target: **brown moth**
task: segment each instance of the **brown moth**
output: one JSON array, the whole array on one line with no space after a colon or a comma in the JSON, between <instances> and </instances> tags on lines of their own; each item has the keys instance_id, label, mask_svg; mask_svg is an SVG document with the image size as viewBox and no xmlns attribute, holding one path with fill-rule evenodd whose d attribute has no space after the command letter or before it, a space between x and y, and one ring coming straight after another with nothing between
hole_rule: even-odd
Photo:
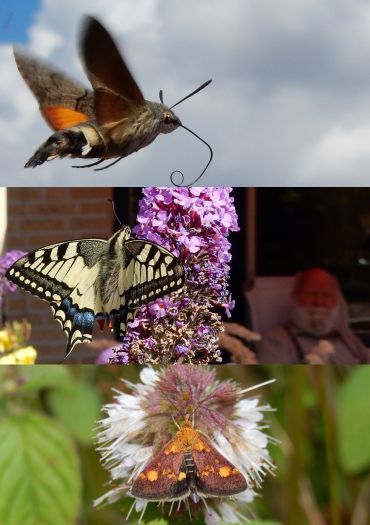
<instances>
[{"instance_id":1,"label":"brown moth","mask_svg":"<svg viewBox=\"0 0 370 525\"><path fill-rule=\"evenodd\" d=\"M187 418L176 434L163 448L158 454L153 457L132 483L130 490L132 496L153 501L168 501L182 499L194 493L201 496L212 497L230 496L245 491L248 487L247 481L243 474L213 447L208 438L191 426Z\"/></svg>"},{"instance_id":2,"label":"brown moth","mask_svg":"<svg viewBox=\"0 0 370 525\"><path fill-rule=\"evenodd\" d=\"M160 103L146 101L142 93L119 52L112 38L99 21L89 15L85 20L81 34L80 49L84 69L93 89L89 90L50 66L22 51L15 49L14 54L18 69L39 103L41 113L54 132L37 150L24 167L35 167L57 157L90 158L98 158L97 162L77 167L88 167L96 165L108 159L116 159L110 165L148 145L161 133L169 133L180 127L189 131L203 142L195 133L185 127L171 109L208 85L210 80L169 108L163 102L162 90L160 93Z\"/></svg>"}]
</instances>

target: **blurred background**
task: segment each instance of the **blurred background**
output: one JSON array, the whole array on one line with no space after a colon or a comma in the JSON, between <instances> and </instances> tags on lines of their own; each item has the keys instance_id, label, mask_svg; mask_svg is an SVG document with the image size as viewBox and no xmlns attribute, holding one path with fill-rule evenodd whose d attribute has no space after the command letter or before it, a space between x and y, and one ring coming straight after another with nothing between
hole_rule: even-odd
<instances>
[{"instance_id":1,"label":"blurred background","mask_svg":"<svg viewBox=\"0 0 370 525\"><path fill-rule=\"evenodd\" d=\"M275 476L267 475L258 499L242 513L252 519L253 525L370 525L370 406L368 402L370 391L370 367L336 367L272 366L266 367L220 366L215 368L218 379L234 379L244 388L275 377L275 382L250 393L250 397L259 396L262 405L269 403L275 410L266 414L267 432L281 443L268 446L276 468ZM139 380L140 367L59 366L0 367L0 483L2 497L0 503L0 522L9 525L23 525L26 514L29 523L42 523L46 525L117 525L123 523L132 502L132 498L124 498L112 505L97 509L92 506L93 500L108 491L108 475L101 465L94 444L94 436L103 403L112 402L114 393L111 389L126 390L121 378L135 382ZM165 507L149 504L142 523L188 523L188 516L170 518ZM127 523L137 523L139 515L134 512Z\"/></svg>"}]
</instances>

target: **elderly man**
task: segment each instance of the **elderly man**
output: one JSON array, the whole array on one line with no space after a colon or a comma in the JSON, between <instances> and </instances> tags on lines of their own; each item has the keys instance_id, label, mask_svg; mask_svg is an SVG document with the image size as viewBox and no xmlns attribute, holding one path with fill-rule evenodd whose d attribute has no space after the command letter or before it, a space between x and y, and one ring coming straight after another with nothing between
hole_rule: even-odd
<instances>
[{"instance_id":1,"label":"elderly man","mask_svg":"<svg viewBox=\"0 0 370 525\"><path fill-rule=\"evenodd\" d=\"M299 363L322 364L357 364L370 362L370 352L354 334L349 330L347 320L347 310L336 279L326 271L318 268L312 268L297 275L292 295L292 300L291 318L287 324L276 328L264 335L257 347L257 359L260 364L295 364Z\"/></svg>"}]
</instances>

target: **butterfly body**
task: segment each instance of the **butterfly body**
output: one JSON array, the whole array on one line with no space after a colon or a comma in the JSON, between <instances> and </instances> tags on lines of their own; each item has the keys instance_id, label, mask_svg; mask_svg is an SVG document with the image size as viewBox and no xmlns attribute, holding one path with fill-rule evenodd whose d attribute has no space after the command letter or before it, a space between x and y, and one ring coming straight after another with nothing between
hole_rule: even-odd
<instances>
[{"instance_id":1,"label":"butterfly body","mask_svg":"<svg viewBox=\"0 0 370 525\"><path fill-rule=\"evenodd\" d=\"M24 167L34 167L56 157L91 158L108 159L125 157L150 144L161 133L170 133L182 125L180 120L166 104L146 101L110 35L96 19L87 16L81 40L81 53L86 73L93 87L92 92L50 66L19 50L13 51L18 69L40 104L40 110L49 125L55 131L37 150Z\"/></svg>"},{"instance_id":2,"label":"butterfly body","mask_svg":"<svg viewBox=\"0 0 370 525\"><path fill-rule=\"evenodd\" d=\"M247 482L242 473L215 449L206 436L185 422L175 436L165 446L145 467L133 482L131 489L131 495L152 501L165 500L173 500L185 498L192 494L214 497L228 496L242 492L247 489Z\"/></svg>"},{"instance_id":3,"label":"butterfly body","mask_svg":"<svg viewBox=\"0 0 370 525\"><path fill-rule=\"evenodd\" d=\"M8 271L6 275L8 279L36 296L49 302L56 320L60 323L68 338L66 356L78 342L91 342L94 320L104 315L108 322L118 319L119 331L122 335L126 332L127 323L133 320L136 308L172 292L181 290L184 284L184 269L173 254L152 242L131 238L131 228L124 226L109 239L85 239L64 242L40 248L20 258Z\"/></svg>"}]
</instances>

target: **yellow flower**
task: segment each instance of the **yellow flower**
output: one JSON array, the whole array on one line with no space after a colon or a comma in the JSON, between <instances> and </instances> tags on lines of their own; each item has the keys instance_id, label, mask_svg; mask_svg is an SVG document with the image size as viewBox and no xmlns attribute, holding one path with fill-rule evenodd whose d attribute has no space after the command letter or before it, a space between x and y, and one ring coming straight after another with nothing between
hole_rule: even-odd
<instances>
[{"instance_id":1,"label":"yellow flower","mask_svg":"<svg viewBox=\"0 0 370 525\"><path fill-rule=\"evenodd\" d=\"M16 364L16 360L15 359L14 354L8 354L0 358L0 365L12 365Z\"/></svg>"},{"instance_id":2,"label":"yellow flower","mask_svg":"<svg viewBox=\"0 0 370 525\"><path fill-rule=\"evenodd\" d=\"M9 364L23 364L25 365L30 364L34 364L37 356L37 350L31 346L27 346L29 347L22 348L15 351L0 358L0 365Z\"/></svg>"},{"instance_id":3,"label":"yellow flower","mask_svg":"<svg viewBox=\"0 0 370 525\"><path fill-rule=\"evenodd\" d=\"M15 347L14 346L14 340L8 330L0 330L0 353L10 350Z\"/></svg>"}]
</instances>

